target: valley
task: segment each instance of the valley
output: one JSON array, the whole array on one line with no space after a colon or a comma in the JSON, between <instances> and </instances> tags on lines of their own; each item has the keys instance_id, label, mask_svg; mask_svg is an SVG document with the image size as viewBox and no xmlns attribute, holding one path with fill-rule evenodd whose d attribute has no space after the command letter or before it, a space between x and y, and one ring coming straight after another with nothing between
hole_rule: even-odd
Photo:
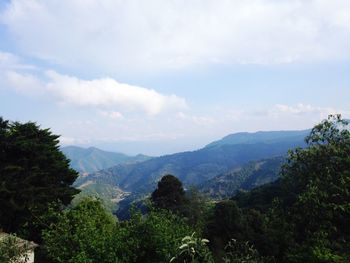
<instances>
[{"instance_id":1,"label":"valley","mask_svg":"<svg viewBox=\"0 0 350 263\"><path fill-rule=\"evenodd\" d=\"M173 174L181 180L186 188L193 186L208 197L221 199L232 196L239 190L249 190L260 185L274 181L278 178L278 173L284 157L290 149L305 146L304 137L310 130L300 131L278 131L247 133L238 133L229 135L217 141L213 142L198 150L167 155L152 158L142 155L132 157L117 153L107 152L94 148L85 149L71 146L62 148L63 152L71 159L71 167L81 171L79 176L74 185L83 191L77 196L77 200L84 196L97 196L104 200L114 213L118 208L118 203L127 196L129 201L124 203L128 205L133 201L147 195L154 190L159 179L166 174Z\"/></svg>"}]
</instances>

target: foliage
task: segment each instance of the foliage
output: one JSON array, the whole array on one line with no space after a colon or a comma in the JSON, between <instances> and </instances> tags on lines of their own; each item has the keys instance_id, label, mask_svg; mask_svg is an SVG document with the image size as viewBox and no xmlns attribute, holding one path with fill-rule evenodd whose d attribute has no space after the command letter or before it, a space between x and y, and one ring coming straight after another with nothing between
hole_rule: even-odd
<instances>
[{"instance_id":1,"label":"foliage","mask_svg":"<svg viewBox=\"0 0 350 263\"><path fill-rule=\"evenodd\" d=\"M24 263L28 262L29 258L27 253L29 249L29 247L27 243L23 243L22 241L20 245L19 242L18 237L9 235L9 236L4 237L0 237L0 263Z\"/></svg>"},{"instance_id":2,"label":"foliage","mask_svg":"<svg viewBox=\"0 0 350 263\"><path fill-rule=\"evenodd\" d=\"M77 176L76 172L69 168L69 162L64 155L60 152L58 144L58 136L51 133L49 129L42 129L34 123L30 122L24 124L17 122L11 123L0 118L0 224L6 232L19 232L27 238L40 241L40 231L41 227L36 219L46 212L50 202L57 201L61 201L64 205L69 204L73 197L78 191L71 186Z\"/></svg>"},{"instance_id":3,"label":"foliage","mask_svg":"<svg viewBox=\"0 0 350 263\"><path fill-rule=\"evenodd\" d=\"M52 222L50 226L43 234L44 246L50 258L56 262L74 263L85 262L116 262L115 250L111 246L113 234L116 226L116 221L112 215L107 212L98 200L86 199L72 209L53 215L56 220Z\"/></svg>"},{"instance_id":4,"label":"foliage","mask_svg":"<svg viewBox=\"0 0 350 263\"><path fill-rule=\"evenodd\" d=\"M182 239L182 243L181 244L178 248L178 250L175 256L171 258L170 262L179 263L202 263L200 262L212 263L214 262L210 251L208 247L207 248L207 243L209 243L209 240L196 237L195 232L190 236L186 236Z\"/></svg>"},{"instance_id":5,"label":"foliage","mask_svg":"<svg viewBox=\"0 0 350 263\"><path fill-rule=\"evenodd\" d=\"M149 206L149 202L150 202L149 198L150 197L143 194L136 193L132 193L126 197L118 203L118 209L115 213L119 220L129 220L131 217L131 212L134 208L138 210L143 214L147 213Z\"/></svg>"},{"instance_id":6,"label":"foliage","mask_svg":"<svg viewBox=\"0 0 350 263\"><path fill-rule=\"evenodd\" d=\"M241 239L242 232L244 228L242 215L241 211L235 202L231 200L228 200L219 202L215 205L213 213L209 219L206 226L205 232L205 236L211 241L210 246L215 252L215 257L221 257L226 243L233 238L237 239Z\"/></svg>"},{"instance_id":7,"label":"foliage","mask_svg":"<svg viewBox=\"0 0 350 263\"><path fill-rule=\"evenodd\" d=\"M285 204L291 203L291 207L288 209L287 220L295 226L293 231L297 245L296 250L301 251L299 246L304 246L311 249L316 258L328 258L329 262L333 262L339 261L344 251L350 251L350 230L348 226L350 223L350 132L346 128L347 122L341 119L340 115L335 115L328 118L313 128L310 134L306 139L308 146L306 149L297 149L291 152L287 163L283 169L284 180L286 189L294 194L294 199L284 200ZM319 251L331 251L326 254L335 256L327 256L319 253ZM296 254L295 248L289 254ZM335 258L333 261L329 258Z\"/></svg>"},{"instance_id":8,"label":"foliage","mask_svg":"<svg viewBox=\"0 0 350 263\"><path fill-rule=\"evenodd\" d=\"M44 245L48 255L55 262L102 262L138 262L143 263L164 262L168 261L175 252L181 241L181 238L192 230L183 219L165 210L159 210L151 209L145 217L139 212L133 211L130 220L122 222L117 222L113 216L106 211L100 201L92 199L85 199L75 207L57 214L53 216L52 223L49 229L44 231Z\"/></svg>"},{"instance_id":9,"label":"foliage","mask_svg":"<svg viewBox=\"0 0 350 263\"><path fill-rule=\"evenodd\" d=\"M44 243L43 247L54 262L133 262L137 263L174 262L219 262L274 263L278 262L295 263L301 262L320 263L341 263L350 262L350 162L350 132L346 128L347 123L338 115L330 117L314 127L306 140L306 148L298 148L290 152L281 173L281 177L276 181L248 192L240 191L233 199L218 202L206 200L195 188L185 193L180 180L170 175L164 176L151 196L154 206L149 206L146 214L133 210L129 220L120 222L107 212L99 200L86 199L66 210L61 210L71 198L68 194L67 199L56 197L51 201L62 200L50 208L44 203L43 208L34 219L39 219L42 224L48 224L48 228L43 231ZM37 184L30 187L31 178L20 177L25 174L32 175L44 189L52 189L55 196L56 187L50 184L52 169L41 171L41 162L50 157L33 154L29 157L31 147L47 154L54 154L44 147L42 149L33 142L42 133L34 123L24 129L22 124L11 124L1 119L0 126L0 144L1 172L0 199L4 208L14 208L19 201L12 194L13 189L9 188L10 180L25 179L17 182L21 187L30 186L29 190L19 192L28 200L23 200L30 209L27 214L21 210L22 229L34 225L29 219L42 205L34 203L49 193L30 197ZM273 169L267 169L268 173L257 172L256 176L267 178ZM57 137L45 137L53 146ZM6 210L1 210L1 222L7 222L4 218ZM16 150L22 156L18 161L14 158ZM68 163L61 160L59 162L65 170ZM34 135L28 139L30 128L34 129ZM257 181L257 177L247 181L247 185ZM208 149L214 150L223 147L219 145ZM10 213L8 219L16 213L9 209ZM145 196L140 193L139 199L145 200ZM16 139L20 129L22 136ZM202 233L208 240L202 238ZM44 134L50 133L45 129ZM30 168L30 172L23 172ZM133 202L132 198L126 202Z\"/></svg>"},{"instance_id":10,"label":"foliage","mask_svg":"<svg viewBox=\"0 0 350 263\"><path fill-rule=\"evenodd\" d=\"M282 178L276 182L253 190L248 193L239 193L233 198L241 206L244 219L250 226L243 231L242 240L249 240L259 251L262 255L273 257L278 262L348 262L350 254L349 240L350 234L348 226L350 222L350 132L346 128L347 122L342 120L340 115L332 116L315 126L306 139L307 147L303 149L298 148L290 152L286 163L282 169ZM255 224L249 223L249 214L256 209L262 213L261 221L262 225L255 230L253 234L248 234ZM264 233L265 238L259 238L258 232Z\"/></svg>"},{"instance_id":11,"label":"foliage","mask_svg":"<svg viewBox=\"0 0 350 263\"><path fill-rule=\"evenodd\" d=\"M239 192L232 200L236 201L240 208L236 208L234 204L220 202L216 204L211 219L207 222L206 232L216 259L223 253L222 248L224 243L230 236L240 242L248 242L256 247L265 262L349 262L350 252L350 234L348 226L350 222L350 132L346 128L347 123L337 115L330 117L314 127L306 139L307 147L303 149L298 148L290 152L286 163L282 169L282 178L273 183L268 184L248 192Z\"/></svg>"},{"instance_id":12,"label":"foliage","mask_svg":"<svg viewBox=\"0 0 350 263\"><path fill-rule=\"evenodd\" d=\"M165 209L177 213L183 213L184 206L187 201L183 187L181 181L173 175L164 175L158 183L158 188L151 194L151 199L153 203L156 208Z\"/></svg>"},{"instance_id":13,"label":"foliage","mask_svg":"<svg viewBox=\"0 0 350 263\"><path fill-rule=\"evenodd\" d=\"M126 239L129 242L128 249L134 251L131 253L135 258L126 262L138 262L142 263L165 262L170 260L171 256L175 254L177 248L180 244L182 237L193 231L185 222L182 218L165 210L156 210L152 209L147 215L143 216L138 212L133 212L130 220L125 223L121 223L121 227L127 230L129 234Z\"/></svg>"},{"instance_id":14,"label":"foliage","mask_svg":"<svg viewBox=\"0 0 350 263\"><path fill-rule=\"evenodd\" d=\"M198 191L198 189L192 186L186 193L187 202L185 204L183 209L183 213L188 224L195 229L198 234L201 234L208 219L211 210L213 205L211 203L202 193Z\"/></svg>"},{"instance_id":15,"label":"foliage","mask_svg":"<svg viewBox=\"0 0 350 263\"><path fill-rule=\"evenodd\" d=\"M242 242L235 240L237 239L231 239L225 247L225 255L223 258L223 263L262 263L263 261L258 252L253 246L248 243L250 242Z\"/></svg>"},{"instance_id":16,"label":"foliage","mask_svg":"<svg viewBox=\"0 0 350 263\"><path fill-rule=\"evenodd\" d=\"M253 189L249 191L238 191L236 195L231 198L231 200L236 201L239 207L246 209L253 209L258 210L263 212L267 212L272 206L274 199L278 199L287 194L284 189L282 189L281 183L282 183L280 178L274 182L263 185Z\"/></svg>"}]
</instances>

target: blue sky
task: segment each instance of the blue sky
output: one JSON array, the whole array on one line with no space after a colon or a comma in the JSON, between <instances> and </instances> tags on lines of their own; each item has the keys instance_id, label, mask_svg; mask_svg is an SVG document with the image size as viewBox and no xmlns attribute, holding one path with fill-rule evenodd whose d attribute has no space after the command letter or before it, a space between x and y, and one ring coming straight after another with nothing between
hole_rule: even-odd
<instances>
[{"instance_id":1,"label":"blue sky","mask_svg":"<svg viewBox=\"0 0 350 263\"><path fill-rule=\"evenodd\" d=\"M0 5L0 114L6 119L22 121L35 121L43 127L50 127L54 133L61 135L61 145L97 146L104 149L124 152L130 154L142 153L156 155L199 148L230 133L245 131L299 129L309 128L332 113L340 113L346 118L350 118L350 1L343 0L280 1L276 0L232 1L169 1L151 0L147 1L77 0L1 0Z\"/></svg>"}]
</instances>

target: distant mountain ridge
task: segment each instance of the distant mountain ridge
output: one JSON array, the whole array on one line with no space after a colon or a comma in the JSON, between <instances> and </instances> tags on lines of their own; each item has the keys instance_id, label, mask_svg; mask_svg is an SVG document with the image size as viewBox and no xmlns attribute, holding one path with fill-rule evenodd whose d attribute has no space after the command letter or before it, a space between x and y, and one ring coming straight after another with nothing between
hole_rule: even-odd
<instances>
[{"instance_id":1,"label":"distant mountain ridge","mask_svg":"<svg viewBox=\"0 0 350 263\"><path fill-rule=\"evenodd\" d=\"M268 144L285 141L300 141L301 138L305 138L310 132L310 130L300 130L298 131L260 131L252 133L246 132L241 132L228 135L221 139L213 142L205 146L206 148L230 144L228 145L245 144L264 143Z\"/></svg>"},{"instance_id":2,"label":"distant mountain ridge","mask_svg":"<svg viewBox=\"0 0 350 263\"><path fill-rule=\"evenodd\" d=\"M80 173L90 173L94 172L114 166L123 163L135 163L144 161L152 158L144 155L129 156L122 153L105 151L94 147L85 148L74 146L67 146L60 149L71 161L70 166L74 169Z\"/></svg>"},{"instance_id":3,"label":"distant mountain ridge","mask_svg":"<svg viewBox=\"0 0 350 263\"><path fill-rule=\"evenodd\" d=\"M305 146L304 138L310 132L306 130L304 131L286 131L270 132L242 133L229 135L218 141L212 143L203 148L196 151L178 153L154 158L140 163L128 164L120 164L110 168L93 173L85 177L78 178L77 185L83 184L87 181L115 185L126 191L135 192L148 192L153 190L158 180L164 175L169 173L175 175L186 185L198 185L230 170L246 164L249 162L281 156L286 154L289 149Z\"/></svg>"}]
</instances>

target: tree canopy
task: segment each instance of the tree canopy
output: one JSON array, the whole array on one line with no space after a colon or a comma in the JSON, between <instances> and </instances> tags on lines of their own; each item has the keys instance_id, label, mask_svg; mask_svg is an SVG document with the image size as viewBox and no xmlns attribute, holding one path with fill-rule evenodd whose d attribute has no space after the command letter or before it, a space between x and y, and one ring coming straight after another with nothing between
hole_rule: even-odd
<instances>
[{"instance_id":1,"label":"tree canopy","mask_svg":"<svg viewBox=\"0 0 350 263\"><path fill-rule=\"evenodd\" d=\"M0 225L6 232L15 232L22 231L24 235L33 239L38 239L40 234L34 230L37 223L37 219L46 212L50 202L60 202L64 205L69 204L73 197L78 191L71 186L79 174L75 171L69 168L69 160L59 151L58 140L59 136L52 134L49 129L42 129L36 123L30 122L26 123L12 122L0 118L0 221Z\"/></svg>"},{"instance_id":2,"label":"tree canopy","mask_svg":"<svg viewBox=\"0 0 350 263\"><path fill-rule=\"evenodd\" d=\"M339 260L344 251L350 251L350 231L348 227L350 223L350 133L347 127L348 123L338 115L330 115L328 119L315 126L306 140L308 147L304 149L296 149L290 152L288 160L283 169L284 185L285 189L291 193L290 198L283 200L285 206L290 206L286 214L287 220L295 226L293 230L298 245L291 253L291 258L297 262L303 260L311 262L323 259L328 262L343 262Z\"/></svg>"},{"instance_id":3,"label":"tree canopy","mask_svg":"<svg viewBox=\"0 0 350 263\"><path fill-rule=\"evenodd\" d=\"M151 199L154 204L156 208L166 209L175 212L180 212L183 208L184 204L186 203L186 199L185 192L182 185L181 181L173 175L164 175L158 183L158 187L152 194Z\"/></svg>"}]
</instances>

